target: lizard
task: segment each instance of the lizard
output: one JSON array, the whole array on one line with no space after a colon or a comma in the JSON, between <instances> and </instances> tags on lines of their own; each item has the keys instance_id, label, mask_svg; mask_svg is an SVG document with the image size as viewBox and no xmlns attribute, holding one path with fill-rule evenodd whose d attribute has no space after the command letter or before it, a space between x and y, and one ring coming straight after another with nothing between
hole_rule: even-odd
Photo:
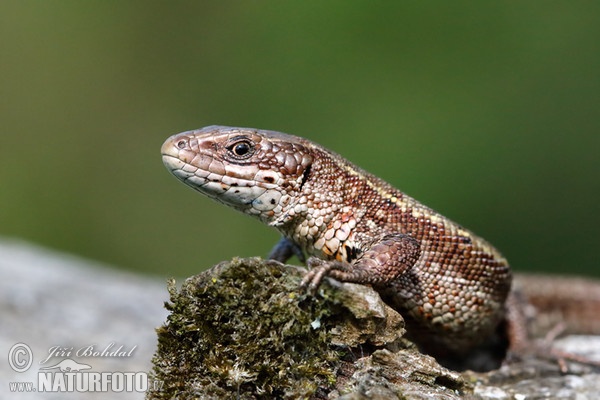
<instances>
[{"instance_id":1,"label":"lizard","mask_svg":"<svg viewBox=\"0 0 600 400\"><path fill-rule=\"evenodd\" d=\"M513 275L507 259L487 241L333 152L305 138L274 131L222 126L208 126L201 129L183 132L169 137L161 147L163 163L175 177L206 196L256 218L280 231L282 237L268 257L283 263L294 255L310 267L301 285L315 291L325 276L341 281L371 285L387 303L403 315L409 337L428 353L463 354L493 334L510 313L507 305L516 302L510 291ZM508 335L516 336L515 343L523 340L522 326L512 326Z\"/></svg>"}]
</instances>

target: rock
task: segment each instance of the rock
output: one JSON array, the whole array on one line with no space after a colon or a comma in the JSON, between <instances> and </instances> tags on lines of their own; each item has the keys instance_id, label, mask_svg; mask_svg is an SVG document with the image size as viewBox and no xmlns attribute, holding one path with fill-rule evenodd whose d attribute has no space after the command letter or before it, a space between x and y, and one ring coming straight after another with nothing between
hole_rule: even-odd
<instances>
[{"instance_id":1,"label":"rock","mask_svg":"<svg viewBox=\"0 0 600 400\"><path fill-rule=\"evenodd\" d=\"M485 400L504 399L564 399L568 400L595 399L600 398L600 374L589 367L575 367L567 374L561 373L557 364L549 361L536 359L527 359L520 362L503 366L497 370L486 373L473 374L471 378L475 385L473 398ZM470 373L464 373L466 377Z\"/></svg>"},{"instance_id":2,"label":"rock","mask_svg":"<svg viewBox=\"0 0 600 400\"><path fill-rule=\"evenodd\" d=\"M169 297L163 282L134 274L122 272L88 260L45 249L27 243L5 239L0 241L0 310L2 317L0 325L0 351L3 360L0 364L1 388L2 398L45 399L64 398L70 393L50 392L9 393L9 382L33 382L36 389L40 368L54 366L64 359L71 359L79 363L91 366L89 371L100 372L147 372L150 368L152 355L157 347L155 330L167 316L162 303ZM17 343L27 344L33 353L32 367L22 373L15 372L6 360L10 350ZM143 398L144 392L109 393L110 397L122 399ZM86 399L107 398L107 392L77 392L77 398ZM92 349L101 352L108 348L103 357L81 357L76 355L78 350ZM49 355L49 350L57 346L63 349L62 356L57 353L46 362L40 365ZM121 347L124 353L131 352L128 356L117 357L107 354Z\"/></svg>"},{"instance_id":3,"label":"rock","mask_svg":"<svg viewBox=\"0 0 600 400\"><path fill-rule=\"evenodd\" d=\"M253 399L257 398L366 399L505 399L600 398L598 371L591 367L571 364L568 374L561 373L558 362L527 358L487 373L456 372L440 366L435 359L421 353L402 337L404 330L402 316L382 302L377 293L367 286L343 283L326 278L316 294L309 294L298 286L305 269L256 258L227 261L185 281L178 291L173 281L168 285L171 299L167 306L170 312L166 322L158 331L159 345L153 361L152 379L164 382L161 390L148 390L147 399L194 398L212 399L225 398ZM578 340L579 345L597 346L596 336Z\"/></svg>"}]
</instances>

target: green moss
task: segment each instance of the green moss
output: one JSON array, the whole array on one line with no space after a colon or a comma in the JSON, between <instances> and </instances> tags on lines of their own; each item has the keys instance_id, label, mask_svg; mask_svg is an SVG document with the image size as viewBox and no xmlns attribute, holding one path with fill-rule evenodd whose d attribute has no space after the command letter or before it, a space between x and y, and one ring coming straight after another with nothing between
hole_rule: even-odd
<instances>
[{"instance_id":1,"label":"green moss","mask_svg":"<svg viewBox=\"0 0 600 400\"><path fill-rule=\"evenodd\" d=\"M318 389L327 391L336 381L336 368L342 351L330 344L330 329L340 311L333 294L324 300L317 300L298 288L302 273L292 267L253 258L220 263L210 270L186 280L178 291L173 281L169 282L170 302L165 305L171 313L165 325L158 329L158 349L154 358L153 379L164 381L160 391L149 391L146 397L150 399L163 399L177 397L238 397L242 399L257 398L310 398Z\"/></svg>"}]
</instances>

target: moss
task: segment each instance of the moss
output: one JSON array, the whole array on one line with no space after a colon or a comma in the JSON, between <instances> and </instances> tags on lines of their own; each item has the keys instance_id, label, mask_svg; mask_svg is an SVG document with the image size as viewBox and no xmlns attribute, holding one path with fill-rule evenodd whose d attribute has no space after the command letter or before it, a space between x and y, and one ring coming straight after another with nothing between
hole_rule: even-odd
<instances>
[{"instance_id":1,"label":"moss","mask_svg":"<svg viewBox=\"0 0 600 400\"><path fill-rule=\"evenodd\" d=\"M170 301L165 305L171 313L165 325L158 329L158 349L154 358L153 379L164 381L160 391L149 391L146 398L161 399L177 397L238 397L242 399L257 398L307 398L317 395L317 389L326 390L336 382L336 370L342 350L330 344L330 330L339 308L334 298L319 300L297 289L302 274L299 270L273 262L253 258L221 263L210 270L186 280L178 291L173 281L169 282Z\"/></svg>"}]
</instances>

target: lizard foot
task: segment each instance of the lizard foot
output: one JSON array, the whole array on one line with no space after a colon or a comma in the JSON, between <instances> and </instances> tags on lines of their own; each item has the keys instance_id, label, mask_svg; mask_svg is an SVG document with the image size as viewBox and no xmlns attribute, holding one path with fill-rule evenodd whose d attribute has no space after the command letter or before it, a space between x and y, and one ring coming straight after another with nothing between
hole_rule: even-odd
<instances>
[{"instance_id":1,"label":"lizard foot","mask_svg":"<svg viewBox=\"0 0 600 400\"><path fill-rule=\"evenodd\" d=\"M569 363L574 363L595 368L600 368L600 361L591 358L584 355L562 350L555 347L554 343L559 336L567 329L563 323L559 323L542 338L536 340L532 340L526 353L532 354L540 358L549 360L557 364L562 374L567 374L570 372ZM515 351L517 359L519 355L517 350L513 351L509 351L509 356L515 357Z\"/></svg>"},{"instance_id":2,"label":"lizard foot","mask_svg":"<svg viewBox=\"0 0 600 400\"><path fill-rule=\"evenodd\" d=\"M311 269L303 279L301 285L313 291L317 288L325 276L344 282L349 282L382 286L393 282L402 274L413 266L420 255L420 246L417 240L404 234L389 234L373 240L364 250L360 256L350 263L336 260L322 260L315 257L308 258L308 265Z\"/></svg>"},{"instance_id":3,"label":"lizard foot","mask_svg":"<svg viewBox=\"0 0 600 400\"><path fill-rule=\"evenodd\" d=\"M335 274L336 271L342 273L342 275L350 272L350 265L348 264L337 261L327 261L319 259L315 257L310 257L307 262L307 264L310 268L302 280L300 286L304 288L308 288L309 292L314 292L322 282L325 276L330 276L334 278L337 278L339 274Z\"/></svg>"}]
</instances>

